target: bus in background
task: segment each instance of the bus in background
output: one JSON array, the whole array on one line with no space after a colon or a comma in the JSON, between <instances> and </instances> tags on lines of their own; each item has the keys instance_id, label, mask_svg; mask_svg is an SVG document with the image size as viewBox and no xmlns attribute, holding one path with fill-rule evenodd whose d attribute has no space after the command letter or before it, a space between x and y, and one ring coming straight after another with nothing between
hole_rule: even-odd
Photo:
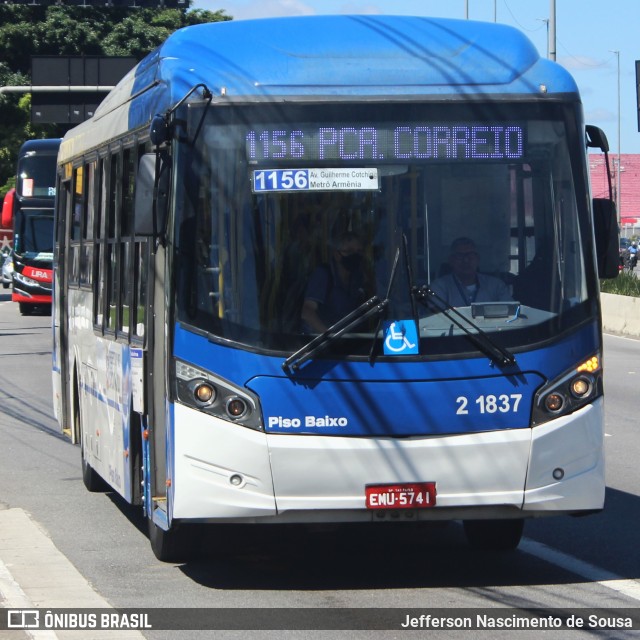
<instances>
[{"instance_id":1,"label":"bus in background","mask_svg":"<svg viewBox=\"0 0 640 640\"><path fill-rule=\"evenodd\" d=\"M28 141L23 144L18 154L16 188L5 196L2 212L2 226L14 230L12 257L13 267L12 301L19 303L20 313L27 315L37 308L51 309L53 245L53 214L56 189L56 160L61 139L39 139Z\"/></svg>"},{"instance_id":2,"label":"bus in background","mask_svg":"<svg viewBox=\"0 0 640 640\"><path fill-rule=\"evenodd\" d=\"M598 278L617 275L618 227L611 200L591 200L586 146L608 147L601 130L585 126L577 86L565 69L539 56L530 41L512 27L468 21L388 16L313 16L197 25L178 31L127 75L89 120L67 133L60 148L55 250L53 380L55 414L62 429L79 445L84 484L91 492L110 487L146 513L152 550L160 560L180 559L197 547L191 537L230 523L362 523L363 527L460 520L474 548L512 549L519 543L526 518L564 514L583 515L602 510L604 498L602 347ZM464 302L447 301L439 280L456 262L480 267L470 285L452 280ZM326 331L301 321L308 300L317 311L338 303Z\"/></svg>"}]
</instances>

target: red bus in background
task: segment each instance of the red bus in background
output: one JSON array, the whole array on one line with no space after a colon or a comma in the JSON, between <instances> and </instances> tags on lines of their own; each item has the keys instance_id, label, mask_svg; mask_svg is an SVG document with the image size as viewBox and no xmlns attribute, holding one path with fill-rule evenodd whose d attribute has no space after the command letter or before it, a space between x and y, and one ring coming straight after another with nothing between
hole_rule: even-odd
<instances>
[{"instance_id":1,"label":"red bus in background","mask_svg":"<svg viewBox=\"0 0 640 640\"><path fill-rule=\"evenodd\" d=\"M8 192L3 203L1 227L13 229L13 269L12 300L19 303L20 313L27 315L37 308L50 310L53 272L53 215L56 190L55 186L57 153L60 145L60 139L41 139L24 142L18 154L16 189Z\"/></svg>"}]
</instances>

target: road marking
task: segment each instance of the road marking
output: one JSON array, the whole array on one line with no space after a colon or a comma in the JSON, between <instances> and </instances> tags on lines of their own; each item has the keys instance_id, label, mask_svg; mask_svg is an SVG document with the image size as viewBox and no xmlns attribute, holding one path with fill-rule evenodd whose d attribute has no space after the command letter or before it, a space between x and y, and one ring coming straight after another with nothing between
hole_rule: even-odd
<instances>
[{"instance_id":1,"label":"road marking","mask_svg":"<svg viewBox=\"0 0 640 640\"><path fill-rule=\"evenodd\" d=\"M640 582L632 579L625 579L614 573L574 557L530 539L524 538L517 549L567 570L588 580L613 590L633 599L640 601Z\"/></svg>"},{"instance_id":2,"label":"road marking","mask_svg":"<svg viewBox=\"0 0 640 640\"><path fill-rule=\"evenodd\" d=\"M606 335L607 337L618 338L623 340L627 340L631 341L638 342L639 338L638 336L631 336L621 335L613 333L608 333L603 331L603 335Z\"/></svg>"}]
</instances>

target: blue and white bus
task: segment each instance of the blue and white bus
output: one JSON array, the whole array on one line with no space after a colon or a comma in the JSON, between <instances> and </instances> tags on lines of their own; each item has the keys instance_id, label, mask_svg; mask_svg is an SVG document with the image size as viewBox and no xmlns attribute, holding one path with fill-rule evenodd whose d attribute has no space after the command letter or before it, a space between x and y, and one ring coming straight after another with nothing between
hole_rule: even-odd
<instances>
[{"instance_id":1,"label":"blue and white bus","mask_svg":"<svg viewBox=\"0 0 640 640\"><path fill-rule=\"evenodd\" d=\"M221 523L396 523L461 520L474 547L509 549L518 545L526 518L563 514L584 515L604 508L602 344L598 278L617 275L617 226L611 201L591 201L586 146L607 146L603 132L585 126L577 87L565 69L541 57L522 33L503 25L440 19L354 15L256 20L192 26L176 32L126 76L87 121L66 134L59 153L54 292L54 405L61 428L80 444L84 482L90 491L110 487L145 511L154 554L165 561L187 555L194 529L213 535ZM451 268L450 246L462 236L473 245L465 254L480 271L465 304L455 306L438 293L437 279ZM320 308L340 287L344 304L326 329L315 330L301 318L309 298ZM360 262L357 277L341 261L345 238ZM508 294L493 299L476 295L490 279Z\"/></svg>"}]
</instances>

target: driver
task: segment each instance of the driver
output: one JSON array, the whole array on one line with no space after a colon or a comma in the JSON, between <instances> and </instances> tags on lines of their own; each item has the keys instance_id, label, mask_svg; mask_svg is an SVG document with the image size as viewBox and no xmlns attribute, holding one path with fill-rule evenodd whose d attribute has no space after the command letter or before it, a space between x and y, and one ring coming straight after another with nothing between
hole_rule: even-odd
<instances>
[{"instance_id":1,"label":"driver","mask_svg":"<svg viewBox=\"0 0 640 640\"><path fill-rule=\"evenodd\" d=\"M497 302L513 300L507 285L499 278L478 272L479 256L474 240L464 237L459 237L452 242L449 257L450 273L433 281L430 285L430 289L439 297L453 307L468 306L475 302Z\"/></svg>"},{"instance_id":2,"label":"driver","mask_svg":"<svg viewBox=\"0 0 640 640\"><path fill-rule=\"evenodd\" d=\"M310 276L301 313L304 330L309 333L322 333L330 326L354 310L366 300L364 271L363 266L363 246L358 236L350 231L340 236L332 248L330 262L319 266Z\"/></svg>"}]
</instances>

